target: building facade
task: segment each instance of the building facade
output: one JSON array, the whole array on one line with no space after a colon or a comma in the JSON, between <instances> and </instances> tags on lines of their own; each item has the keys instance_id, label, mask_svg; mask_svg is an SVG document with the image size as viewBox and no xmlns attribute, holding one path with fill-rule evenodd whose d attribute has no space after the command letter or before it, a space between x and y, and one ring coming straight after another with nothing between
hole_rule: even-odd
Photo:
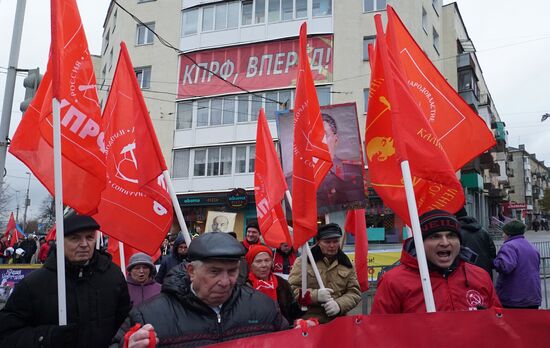
<instances>
[{"instance_id":1,"label":"building facade","mask_svg":"<svg viewBox=\"0 0 550 348\"><path fill-rule=\"evenodd\" d=\"M176 1L135 0L119 2L144 23L138 23L112 2L104 24L104 43L98 80L103 104L113 74L120 41L126 41L164 154L170 164L174 185L187 222L191 230L202 231L211 229L207 221L210 212L234 213L234 230L240 235L247 221L256 217L253 189L256 125L259 108L264 108L275 143L279 142L276 114L293 108L299 27L307 20L309 53L320 105L356 103L359 131L364 134L370 79L368 44L375 40L374 14L381 13L385 22L386 1L284 0L190 0ZM390 2L422 49L449 81L497 134L500 119L492 102L475 55L475 51L455 3L443 6L440 0L400 0ZM507 140L502 139L503 145L492 150L466 167L461 176L467 195L469 212L483 222L496 211L498 204L497 189L506 189L506 166L497 167ZM379 229L368 236L375 242L400 242L403 237L403 225L383 203L373 190L369 189L369 200L367 204L367 226ZM143 24L149 26L163 38L174 45L176 50L166 47ZM343 223L345 212L334 212L325 217L331 221Z\"/></svg>"}]
</instances>

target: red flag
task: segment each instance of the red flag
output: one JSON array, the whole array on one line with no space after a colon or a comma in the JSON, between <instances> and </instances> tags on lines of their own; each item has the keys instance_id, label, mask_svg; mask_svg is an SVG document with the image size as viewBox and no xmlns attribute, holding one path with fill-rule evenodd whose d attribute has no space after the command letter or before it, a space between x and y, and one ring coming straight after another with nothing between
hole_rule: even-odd
<instances>
[{"instance_id":1,"label":"red flag","mask_svg":"<svg viewBox=\"0 0 550 348\"><path fill-rule=\"evenodd\" d=\"M45 238L46 240L46 242L48 242L52 240L55 241L56 239L56 225L54 224L50 229L47 234Z\"/></svg>"},{"instance_id":2,"label":"red flag","mask_svg":"<svg viewBox=\"0 0 550 348\"><path fill-rule=\"evenodd\" d=\"M10 215L10 217L7 224L6 229L3 235L5 237L9 237L11 231L16 229L16 223L12 212Z\"/></svg>"},{"instance_id":3,"label":"red flag","mask_svg":"<svg viewBox=\"0 0 550 348\"><path fill-rule=\"evenodd\" d=\"M102 191L105 185L105 167L103 149L103 138L100 129L100 107L97 97L95 75L85 35L75 0L52 0L52 36L51 55L45 75L34 98L15 133L9 151L27 165L49 192L54 196L53 151L53 137L52 96L59 100L60 106L62 148L63 202L83 214L95 211Z\"/></svg>"},{"instance_id":4,"label":"red flag","mask_svg":"<svg viewBox=\"0 0 550 348\"><path fill-rule=\"evenodd\" d=\"M311 73L309 60L306 49L307 37L307 26L305 21L301 26L300 31L299 67L296 88L294 119L295 124L294 133L292 191L293 202L292 213L294 232L294 248L300 247L317 233L317 213L316 192L320 184L332 166L332 159L325 140L325 133L315 87Z\"/></svg>"},{"instance_id":5,"label":"red flag","mask_svg":"<svg viewBox=\"0 0 550 348\"><path fill-rule=\"evenodd\" d=\"M112 256L112 260L116 265L120 267L120 260L119 241L112 237L109 237L108 247L107 249L108 253ZM124 251L125 263L126 267L128 266L130 257L136 253L141 252L141 251L133 248L129 245L124 243ZM150 254L146 253L151 257L154 263L160 256L160 247L154 254Z\"/></svg>"},{"instance_id":6,"label":"red flag","mask_svg":"<svg viewBox=\"0 0 550 348\"><path fill-rule=\"evenodd\" d=\"M428 120L434 132L441 144L455 170L462 168L467 163L496 144L495 138L483 119L478 115L471 108L454 89L417 44L397 15L393 8L388 4L387 9L388 16L387 33L388 45L400 53L400 59L408 84L409 89L424 115Z\"/></svg>"},{"instance_id":7,"label":"red flag","mask_svg":"<svg viewBox=\"0 0 550 348\"><path fill-rule=\"evenodd\" d=\"M124 43L121 43L121 49L109 96L105 106L102 125L105 133L105 141L107 172L107 186L102 194L98 212L95 217L104 233L148 254L154 254L162 242L172 223L173 209L170 197L167 191L162 172L166 167L157 141L141 91L138 85L131 61Z\"/></svg>"},{"instance_id":8,"label":"red flag","mask_svg":"<svg viewBox=\"0 0 550 348\"><path fill-rule=\"evenodd\" d=\"M439 140L415 100L408 87L402 71L400 71L399 55L388 51L379 15L375 19L377 27L377 36L371 81L366 129L366 150L370 176L373 187L387 205L410 226L410 222L400 165L402 161L409 160L419 215L429 210L442 209L454 213L464 205L464 194L461 186Z\"/></svg>"},{"instance_id":9,"label":"red flag","mask_svg":"<svg viewBox=\"0 0 550 348\"><path fill-rule=\"evenodd\" d=\"M353 210L348 210L344 227L345 231L350 233L355 236L355 264L356 272L361 291L363 292L368 290L369 285L368 280L368 242L365 215L365 209L357 209Z\"/></svg>"},{"instance_id":10,"label":"red flag","mask_svg":"<svg viewBox=\"0 0 550 348\"><path fill-rule=\"evenodd\" d=\"M259 112L256 140L256 157L254 177L254 187L256 206L260 230L266 244L274 248L279 248L282 243L292 244L285 217L281 206L281 202L284 198L287 187L284 175L274 146L273 141L265 115L263 108Z\"/></svg>"}]
</instances>

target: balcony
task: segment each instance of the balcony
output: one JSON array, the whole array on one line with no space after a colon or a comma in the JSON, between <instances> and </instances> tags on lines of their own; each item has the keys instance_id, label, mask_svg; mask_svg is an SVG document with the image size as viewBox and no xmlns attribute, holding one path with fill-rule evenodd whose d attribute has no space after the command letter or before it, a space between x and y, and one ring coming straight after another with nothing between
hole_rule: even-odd
<instances>
[{"instance_id":1,"label":"balcony","mask_svg":"<svg viewBox=\"0 0 550 348\"><path fill-rule=\"evenodd\" d=\"M506 196L506 192L504 190L495 188L489 190L489 196L490 198L501 199L505 197Z\"/></svg>"},{"instance_id":2,"label":"balcony","mask_svg":"<svg viewBox=\"0 0 550 348\"><path fill-rule=\"evenodd\" d=\"M457 56L457 67L458 69L463 68L470 68L474 70L475 70L476 67L475 62L471 53L464 53Z\"/></svg>"},{"instance_id":3,"label":"balcony","mask_svg":"<svg viewBox=\"0 0 550 348\"><path fill-rule=\"evenodd\" d=\"M493 163L489 169L489 173L497 175L500 175L500 165L497 163Z\"/></svg>"},{"instance_id":4,"label":"balcony","mask_svg":"<svg viewBox=\"0 0 550 348\"><path fill-rule=\"evenodd\" d=\"M490 169L494 162L493 156L488 152L486 152L479 156L479 164L481 169Z\"/></svg>"}]
</instances>

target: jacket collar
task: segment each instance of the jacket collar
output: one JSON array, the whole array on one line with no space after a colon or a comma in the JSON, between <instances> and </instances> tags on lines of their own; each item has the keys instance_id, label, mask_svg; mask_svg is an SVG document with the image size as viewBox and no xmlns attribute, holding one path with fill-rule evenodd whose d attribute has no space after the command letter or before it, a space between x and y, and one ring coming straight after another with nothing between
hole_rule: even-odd
<instances>
[{"instance_id":1,"label":"jacket collar","mask_svg":"<svg viewBox=\"0 0 550 348\"><path fill-rule=\"evenodd\" d=\"M91 274L93 270L97 270L101 272L105 272L109 267L111 263L111 256L101 251L94 250L93 256L88 263L84 265L75 264L69 263L66 259L65 262L66 274L77 275L81 273L84 275ZM44 265L45 268L57 272L57 259L55 253L50 257L48 257Z\"/></svg>"},{"instance_id":2,"label":"jacket collar","mask_svg":"<svg viewBox=\"0 0 550 348\"><path fill-rule=\"evenodd\" d=\"M348 268L353 268L353 266L351 262L347 256L343 251L339 249L336 258L338 262L338 264L342 265ZM312 254L316 262L324 260L325 257L321 251L321 250L318 244L312 248L311 249Z\"/></svg>"}]
</instances>

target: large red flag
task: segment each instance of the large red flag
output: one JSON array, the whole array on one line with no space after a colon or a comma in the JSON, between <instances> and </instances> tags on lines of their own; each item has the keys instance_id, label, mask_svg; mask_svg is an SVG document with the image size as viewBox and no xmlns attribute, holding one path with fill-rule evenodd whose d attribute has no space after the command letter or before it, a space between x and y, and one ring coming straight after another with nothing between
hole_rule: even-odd
<instances>
[{"instance_id":1,"label":"large red flag","mask_svg":"<svg viewBox=\"0 0 550 348\"><path fill-rule=\"evenodd\" d=\"M50 229L47 234L45 238L46 242L48 242L52 240L55 241L56 239L56 225L54 224Z\"/></svg>"},{"instance_id":2,"label":"large red flag","mask_svg":"<svg viewBox=\"0 0 550 348\"><path fill-rule=\"evenodd\" d=\"M357 209L353 210L348 210L346 217L344 228L345 231L350 233L355 236L355 264L356 272L361 291L367 291L369 286L368 279L368 242L365 215L365 209Z\"/></svg>"},{"instance_id":3,"label":"large red flag","mask_svg":"<svg viewBox=\"0 0 550 348\"><path fill-rule=\"evenodd\" d=\"M401 61L410 91L428 121L441 144L455 170L462 168L465 164L495 145L496 141L491 131L483 119L475 113L472 109L453 88L421 49L407 30L392 7L388 4L387 9L388 16L387 35L388 45L399 52Z\"/></svg>"},{"instance_id":4,"label":"large red flag","mask_svg":"<svg viewBox=\"0 0 550 348\"><path fill-rule=\"evenodd\" d=\"M379 14L375 18L377 26L377 36L371 81L365 139L369 173L373 187L387 205L410 226L410 222L400 162L409 160L419 215L434 209L442 209L454 213L464 205L464 194L460 184L441 144L410 91L402 71L400 71L399 55L388 50Z\"/></svg>"},{"instance_id":5,"label":"large red flag","mask_svg":"<svg viewBox=\"0 0 550 348\"><path fill-rule=\"evenodd\" d=\"M257 128L256 143L256 154L254 178L254 187L256 206L260 229L263 237L266 244L274 248L279 248L282 243L286 243L291 244L288 228L281 204L287 189L285 178L274 146L273 141L265 115L263 107L259 113Z\"/></svg>"},{"instance_id":6,"label":"large red flag","mask_svg":"<svg viewBox=\"0 0 550 348\"><path fill-rule=\"evenodd\" d=\"M102 125L105 133L105 141L107 172L107 185L101 196L98 212L95 217L104 233L150 255L157 251L172 223L173 208L162 173L166 166L158 146L156 135L151 125L148 111L136 79L135 73L125 45L122 41L119 58L108 99L105 106Z\"/></svg>"},{"instance_id":7,"label":"large red flag","mask_svg":"<svg viewBox=\"0 0 550 348\"><path fill-rule=\"evenodd\" d=\"M325 140L325 133L315 87L312 76L306 48L307 40L307 26L305 22L300 27L299 69L297 78L294 117L295 126L294 131L293 162L292 191L293 202L292 213L294 232L294 248L300 247L317 234L317 213L316 192L320 184L332 166L332 159Z\"/></svg>"},{"instance_id":8,"label":"large red flag","mask_svg":"<svg viewBox=\"0 0 550 348\"><path fill-rule=\"evenodd\" d=\"M103 149L103 135L100 129L100 107L97 97L95 75L85 35L75 0L52 0L52 36L51 55L45 75L34 98L13 137L9 151L27 165L50 193L54 195L52 96L60 101L62 152L63 202L83 214L94 212L99 202L100 194L105 186L105 167Z\"/></svg>"},{"instance_id":9,"label":"large red flag","mask_svg":"<svg viewBox=\"0 0 550 348\"><path fill-rule=\"evenodd\" d=\"M3 235L5 237L9 237L11 231L16 229L16 223L12 212L10 215L10 217L7 224L6 229Z\"/></svg>"}]
</instances>

